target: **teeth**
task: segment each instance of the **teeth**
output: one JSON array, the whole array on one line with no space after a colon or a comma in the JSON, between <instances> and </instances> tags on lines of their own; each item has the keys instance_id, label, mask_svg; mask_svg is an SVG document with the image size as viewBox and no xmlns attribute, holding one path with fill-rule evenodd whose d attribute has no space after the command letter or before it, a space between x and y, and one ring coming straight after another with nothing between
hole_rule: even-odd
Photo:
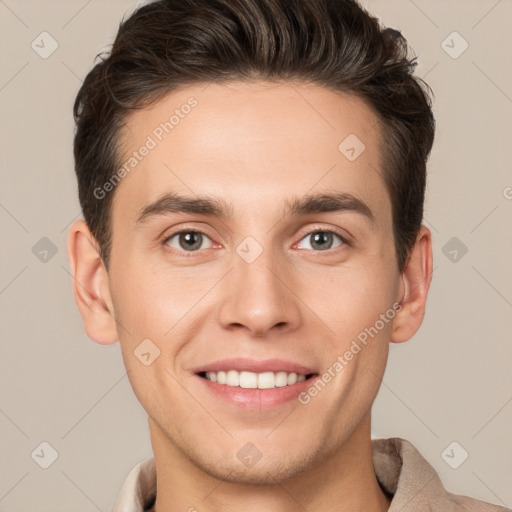
<instances>
[{"instance_id":1,"label":"teeth","mask_svg":"<svg viewBox=\"0 0 512 512\"><path fill-rule=\"evenodd\" d=\"M240 372L239 385L243 388L257 388L258 386L258 374L250 372L242 371L244 372Z\"/></svg>"},{"instance_id":2,"label":"teeth","mask_svg":"<svg viewBox=\"0 0 512 512\"><path fill-rule=\"evenodd\" d=\"M271 389L275 387L282 387L306 380L306 376L302 374L282 372L270 372L256 373L245 371L240 372L233 370L228 371L210 372L206 372L206 378L211 381L234 387L239 387L249 389Z\"/></svg>"},{"instance_id":3,"label":"teeth","mask_svg":"<svg viewBox=\"0 0 512 512\"><path fill-rule=\"evenodd\" d=\"M239 386L240 384L240 375L237 371L231 370L227 372L226 383L229 386Z\"/></svg>"}]
</instances>

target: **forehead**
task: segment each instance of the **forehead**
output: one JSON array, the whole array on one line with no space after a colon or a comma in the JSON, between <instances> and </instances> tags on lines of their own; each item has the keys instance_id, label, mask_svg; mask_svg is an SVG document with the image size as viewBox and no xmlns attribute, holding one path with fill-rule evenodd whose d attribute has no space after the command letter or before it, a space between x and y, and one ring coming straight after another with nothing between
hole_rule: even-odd
<instances>
[{"instance_id":1,"label":"forehead","mask_svg":"<svg viewBox=\"0 0 512 512\"><path fill-rule=\"evenodd\" d=\"M390 208L389 200L381 174L380 129L378 118L370 107L355 95L334 92L320 86L288 82L278 84L264 81L245 83L241 82L197 84L174 91L148 108L138 110L129 116L120 135L121 164L126 171L116 190L113 212L120 208L134 219L141 208L169 191L194 196L216 196L225 198L239 218L258 212L270 212L270 206L281 204L284 197L291 199L310 193L333 191L348 192L373 204L373 208L381 214Z\"/></svg>"}]
</instances>

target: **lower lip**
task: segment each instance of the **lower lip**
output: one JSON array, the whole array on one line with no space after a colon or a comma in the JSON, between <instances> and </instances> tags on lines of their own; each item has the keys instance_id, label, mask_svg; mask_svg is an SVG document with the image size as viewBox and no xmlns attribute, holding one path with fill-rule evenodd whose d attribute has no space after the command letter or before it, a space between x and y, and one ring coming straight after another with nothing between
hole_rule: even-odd
<instances>
[{"instance_id":1,"label":"lower lip","mask_svg":"<svg viewBox=\"0 0 512 512\"><path fill-rule=\"evenodd\" d=\"M275 408L288 402L294 400L298 400L298 395L312 385L317 376L316 375L303 381L290 385L268 389L252 389L230 386L211 381L203 377L196 375L211 392L234 405L247 410L267 410Z\"/></svg>"}]
</instances>

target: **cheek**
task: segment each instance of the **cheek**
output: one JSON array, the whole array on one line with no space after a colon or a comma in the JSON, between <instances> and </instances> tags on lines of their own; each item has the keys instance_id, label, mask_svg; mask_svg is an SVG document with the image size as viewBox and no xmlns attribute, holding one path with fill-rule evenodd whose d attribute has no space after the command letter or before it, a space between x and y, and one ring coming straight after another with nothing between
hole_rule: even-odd
<instances>
[{"instance_id":1,"label":"cheek","mask_svg":"<svg viewBox=\"0 0 512 512\"><path fill-rule=\"evenodd\" d=\"M156 374L151 374L164 363L166 369L175 375L178 355L184 344L199 335L203 322L197 320L197 315L202 315L207 305L207 300L201 300L207 293L217 278L212 275L203 275L199 280L186 275L182 269L154 268L148 265L134 265L125 266L122 273L118 270L111 280L111 289L118 329L119 338L125 364L128 370L139 371L144 360L151 359L156 355L155 364L151 364L143 379L156 379L161 378ZM141 356L149 352L151 356Z\"/></svg>"},{"instance_id":2,"label":"cheek","mask_svg":"<svg viewBox=\"0 0 512 512\"><path fill-rule=\"evenodd\" d=\"M123 265L119 265L111 278L111 290L117 316L120 321L124 321L129 331L156 333L162 334L172 327L173 320L179 319L192 307L197 300L197 296L205 286L204 279L200 281L188 278L178 270L173 271L142 261L126 261Z\"/></svg>"},{"instance_id":3,"label":"cheek","mask_svg":"<svg viewBox=\"0 0 512 512\"><path fill-rule=\"evenodd\" d=\"M333 338L343 343L355 337L366 329L372 327L378 321L378 329L384 335L389 335L391 328L391 321L387 321L383 326L379 320L381 315L394 316L393 311L388 311L393 307L399 276L381 266L369 263L364 265L335 268L319 271L314 275L310 274L305 278L301 279L300 289L297 294L302 298L304 303L312 309L323 322Z\"/></svg>"}]
</instances>

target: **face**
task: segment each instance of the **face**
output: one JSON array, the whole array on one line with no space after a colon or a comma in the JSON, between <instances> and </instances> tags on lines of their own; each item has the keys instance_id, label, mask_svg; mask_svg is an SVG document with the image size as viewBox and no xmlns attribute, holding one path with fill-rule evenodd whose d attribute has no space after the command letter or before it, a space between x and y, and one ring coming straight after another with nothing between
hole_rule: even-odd
<instances>
[{"instance_id":1,"label":"face","mask_svg":"<svg viewBox=\"0 0 512 512\"><path fill-rule=\"evenodd\" d=\"M362 100L314 86L285 83L279 85L263 82L200 85L176 91L151 107L131 114L122 133L123 162L137 158L116 188L112 208L113 237L109 276L109 285L123 357L134 392L149 416L152 440L161 450L180 452L197 467L216 477L243 482L272 482L272 478L295 475L338 451L368 416L384 371L396 304L401 300L401 277L397 267L392 228L391 204L382 178L377 117ZM254 466L247 461L262 456Z\"/></svg>"}]
</instances>

